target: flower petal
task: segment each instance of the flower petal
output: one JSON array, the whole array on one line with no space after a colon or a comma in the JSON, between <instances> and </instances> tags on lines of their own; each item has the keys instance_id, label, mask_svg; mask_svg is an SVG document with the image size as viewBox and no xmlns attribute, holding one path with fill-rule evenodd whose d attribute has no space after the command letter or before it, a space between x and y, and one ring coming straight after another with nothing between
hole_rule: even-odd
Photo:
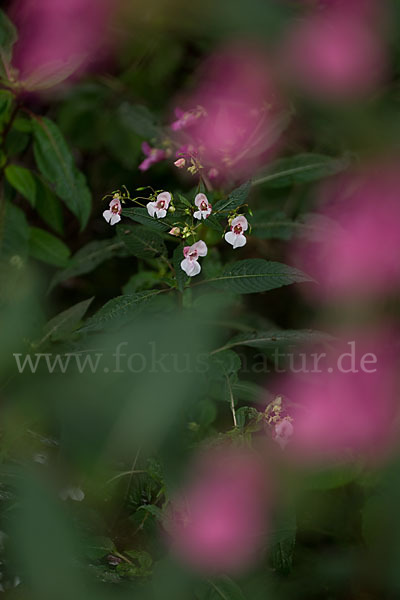
<instances>
[{"instance_id":1,"label":"flower petal","mask_svg":"<svg viewBox=\"0 0 400 600\"><path fill-rule=\"evenodd\" d=\"M119 222L121 221L121 216L118 214L112 214L112 216L110 220L110 225L114 225Z\"/></svg>"},{"instance_id":2,"label":"flower petal","mask_svg":"<svg viewBox=\"0 0 400 600\"><path fill-rule=\"evenodd\" d=\"M235 249L241 247L243 247L246 243L247 242L246 237L242 234L234 234L236 239L235 240L233 244L233 248Z\"/></svg>"},{"instance_id":3,"label":"flower petal","mask_svg":"<svg viewBox=\"0 0 400 600\"><path fill-rule=\"evenodd\" d=\"M224 236L226 241L233 246L234 246L236 239L236 234L231 231L229 231Z\"/></svg>"},{"instance_id":4,"label":"flower petal","mask_svg":"<svg viewBox=\"0 0 400 600\"><path fill-rule=\"evenodd\" d=\"M113 215L113 214L110 210L106 210L103 212L103 216L107 223L110 223L111 219Z\"/></svg>"},{"instance_id":5,"label":"flower petal","mask_svg":"<svg viewBox=\"0 0 400 600\"><path fill-rule=\"evenodd\" d=\"M198 254L198 256L206 256L208 251L207 245L206 245L204 241L200 240L199 241L195 243L191 246L191 250L196 250Z\"/></svg>"},{"instance_id":6,"label":"flower petal","mask_svg":"<svg viewBox=\"0 0 400 600\"><path fill-rule=\"evenodd\" d=\"M156 203L154 202L149 202L146 207L149 215L152 217L156 216L155 215L156 209Z\"/></svg>"},{"instance_id":7,"label":"flower petal","mask_svg":"<svg viewBox=\"0 0 400 600\"><path fill-rule=\"evenodd\" d=\"M167 211L164 209L156 209L155 211L157 218L163 218L167 215Z\"/></svg>"}]
</instances>

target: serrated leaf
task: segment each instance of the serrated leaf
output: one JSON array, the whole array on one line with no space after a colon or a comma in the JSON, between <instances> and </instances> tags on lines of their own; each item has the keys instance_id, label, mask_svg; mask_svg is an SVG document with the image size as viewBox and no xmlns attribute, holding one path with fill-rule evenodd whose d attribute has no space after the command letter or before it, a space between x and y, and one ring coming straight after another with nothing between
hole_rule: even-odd
<instances>
[{"instance_id":1,"label":"serrated leaf","mask_svg":"<svg viewBox=\"0 0 400 600\"><path fill-rule=\"evenodd\" d=\"M43 336L39 343L41 345L46 341L57 341L63 339L75 330L86 313L94 297L76 304L64 311L63 311L50 320L44 327Z\"/></svg>"},{"instance_id":2,"label":"serrated leaf","mask_svg":"<svg viewBox=\"0 0 400 600\"><path fill-rule=\"evenodd\" d=\"M34 176L31 171L23 167L16 165L8 165L5 170L5 175L11 186L18 191L21 195L27 199L32 207L34 207L36 202L36 182Z\"/></svg>"},{"instance_id":3,"label":"serrated leaf","mask_svg":"<svg viewBox=\"0 0 400 600\"><path fill-rule=\"evenodd\" d=\"M349 156L334 158L324 155L309 153L304 153L289 158L285 158L278 160L271 164L266 174L252 181L253 185L266 185L273 188L281 188L290 186L294 184L312 182L340 172L347 168L350 164Z\"/></svg>"},{"instance_id":4,"label":"serrated leaf","mask_svg":"<svg viewBox=\"0 0 400 600\"><path fill-rule=\"evenodd\" d=\"M50 286L50 291L55 286L65 280L85 274L92 271L105 261L115 256L122 250L124 246L122 242L111 239L91 242L79 250L69 261L67 268L57 273L52 280Z\"/></svg>"},{"instance_id":5,"label":"serrated leaf","mask_svg":"<svg viewBox=\"0 0 400 600\"><path fill-rule=\"evenodd\" d=\"M85 331L101 329L107 326L115 326L127 321L131 318L135 317L144 306L154 297L162 292L159 290L149 290L151 291L138 292L134 294L122 295L112 299L103 306L98 312L93 315L79 331Z\"/></svg>"},{"instance_id":6,"label":"serrated leaf","mask_svg":"<svg viewBox=\"0 0 400 600\"><path fill-rule=\"evenodd\" d=\"M246 203L248 195L250 191L251 187L251 182L247 181L239 187L232 191L228 198L223 200L218 201L213 208L214 215L218 213L226 212L226 213L231 211Z\"/></svg>"},{"instance_id":7,"label":"serrated leaf","mask_svg":"<svg viewBox=\"0 0 400 600\"><path fill-rule=\"evenodd\" d=\"M154 231L148 229L144 226L131 224L121 224L117 226L117 238L122 242L123 242L130 254L139 258L154 258L161 255L165 255L167 251L165 244L161 236Z\"/></svg>"},{"instance_id":8,"label":"serrated leaf","mask_svg":"<svg viewBox=\"0 0 400 600\"><path fill-rule=\"evenodd\" d=\"M164 219L159 219L155 217L151 217L148 213L146 208L136 207L131 208L124 208L122 211L122 215L131 219L141 224L145 225L149 228L158 231L164 232L171 228L170 224L166 223Z\"/></svg>"},{"instance_id":9,"label":"serrated leaf","mask_svg":"<svg viewBox=\"0 0 400 600\"><path fill-rule=\"evenodd\" d=\"M86 225L91 212L91 196L84 176L75 166L73 158L62 134L57 125L49 119L35 117L32 121L34 140L34 153L36 162L40 171L47 182L54 186L55 192L63 201L80 222L82 230Z\"/></svg>"},{"instance_id":10,"label":"serrated leaf","mask_svg":"<svg viewBox=\"0 0 400 600\"><path fill-rule=\"evenodd\" d=\"M222 351L239 346L245 346L263 349L272 349L278 346L311 343L325 343L333 340L332 336L323 332L308 330L269 330L267 331L255 332L236 335L225 345L220 349Z\"/></svg>"},{"instance_id":11,"label":"serrated leaf","mask_svg":"<svg viewBox=\"0 0 400 600\"><path fill-rule=\"evenodd\" d=\"M232 292L242 294L254 293L267 291L295 283L313 281L313 279L298 269L276 262L272 262L261 259L247 259L228 265L220 276L204 281L204 283L212 283L213 285Z\"/></svg>"},{"instance_id":12,"label":"serrated leaf","mask_svg":"<svg viewBox=\"0 0 400 600\"><path fill-rule=\"evenodd\" d=\"M31 256L46 263L56 266L65 267L68 261L70 254L69 248L60 240L48 232L39 228L33 227L30 228L29 251Z\"/></svg>"},{"instance_id":13,"label":"serrated leaf","mask_svg":"<svg viewBox=\"0 0 400 600\"><path fill-rule=\"evenodd\" d=\"M277 239L286 241L291 239L293 234L299 226L299 223L289 219L283 211L273 211L266 209L254 210L252 217L249 219L252 229L251 231L252 235L261 239Z\"/></svg>"}]
</instances>

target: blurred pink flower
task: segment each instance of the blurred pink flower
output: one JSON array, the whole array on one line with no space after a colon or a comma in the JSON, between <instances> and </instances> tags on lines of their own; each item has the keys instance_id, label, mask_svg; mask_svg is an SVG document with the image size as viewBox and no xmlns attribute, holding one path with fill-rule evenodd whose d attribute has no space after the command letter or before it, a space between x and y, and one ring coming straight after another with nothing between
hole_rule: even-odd
<instances>
[{"instance_id":1,"label":"blurred pink flower","mask_svg":"<svg viewBox=\"0 0 400 600\"><path fill-rule=\"evenodd\" d=\"M166 158L166 154L164 150L156 148L152 148L147 142L143 142L141 148L146 157L139 165L139 170L144 171L148 170L152 165L158 163Z\"/></svg>"},{"instance_id":2,"label":"blurred pink flower","mask_svg":"<svg viewBox=\"0 0 400 600\"><path fill-rule=\"evenodd\" d=\"M110 41L108 26L111 16L111 11L115 10L116 4L109 0L16 0L11 9L11 16L18 28L19 38L15 46L13 64L20 72L19 79L25 88L30 90L48 87L65 79L74 73L87 68L89 64L99 60L99 54L106 49Z\"/></svg>"},{"instance_id":3,"label":"blurred pink flower","mask_svg":"<svg viewBox=\"0 0 400 600\"><path fill-rule=\"evenodd\" d=\"M397 358L399 349L399 340L384 332L376 331L348 337L350 341L341 341L305 373L297 374L289 373L277 382L278 391L293 404L290 410L292 428L286 452L294 459L315 462L352 459L360 457L371 460L382 459L394 450L399 431L399 406L398 397L399 387Z\"/></svg>"},{"instance_id":4,"label":"blurred pink flower","mask_svg":"<svg viewBox=\"0 0 400 600\"><path fill-rule=\"evenodd\" d=\"M265 55L258 47L242 44L228 46L211 56L203 63L197 78L198 84L195 90L183 100L188 109L179 111L180 117L171 126L177 132L185 127L185 140L189 136L191 145L196 148L201 166L238 179L251 173L258 168L266 158L276 152L277 144L288 121L288 112L283 110L282 103L277 91L275 81Z\"/></svg>"},{"instance_id":5,"label":"blurred pink flower","mask_svg":"<svg viewBox=\"0 0 400 600\"><path fill-rule=\"evenodd\" d=\"M383 39L375 25L362 17L362 13L348 7L346 9L332 6L332 8L309 16L292 27L282 45L282 70L286 70L297 85L312 94L330 101L339 101L362 97L375 89L385 75L387 63L386 51Z\"/></svg>"},{"instance_id":6,"label":"blurred pink flower","mask_svg":"<svg viewBox=\"0 0 400 600\"><path fill-rule=\"evenodd\" d=\"M292 252L296 262L319 283L315 286L306 291L323 300L370 294L381 295L400 288L400 236L399 232L400 214L399 190L400 186L400 175L395 167L388 166L381 168L375 166L361 172L336 178L333 182L323 185L320 191L320 197L326 201L320 213L325 219L324 233L317 243L303 240L295 242Z\"/></svg>"},{"instance_id":7,"label":"blurred pink flower","mask_svg":"<svg viewBox=\"0 0 400 600\"><path fill-rule=\"evenodd\" d=\"M266 500L264 475L257 457L248 450L223 447L208 450L199 457L193 468L191 480L176 498L172 502L164 524L169 534L173 552L185 563L198 570L209 573L230 572L245 569L255 560L262 546L266 530L265 514Z\"/></svg>"}]
</instances>

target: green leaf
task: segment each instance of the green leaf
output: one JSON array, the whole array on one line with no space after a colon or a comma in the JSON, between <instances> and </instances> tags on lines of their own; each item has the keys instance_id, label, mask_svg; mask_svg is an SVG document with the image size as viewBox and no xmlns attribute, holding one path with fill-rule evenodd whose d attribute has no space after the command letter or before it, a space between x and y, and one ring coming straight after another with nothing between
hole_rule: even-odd
<instances>
[{"instance_id":1,"label":"green leaf","mask_svg":"<svg viewBox=\"0 0 400 600\"><path fill-rule=\"evenodd\" d=\"M122 287L123 294L131 294L135 292L140 291L146 290L155 287L159 280L159 275L153 271L145 270L137 273L131 276L126 284Z\"/></svg>"},{"instance_id":2,"label":"green leaf","mask_svg":"<svg viewBox=\"0 0 400 600\"><path fill-rule=\"evenodd\" d=\"M66 269L57 273L52 280L50 286L50 291L58 284L73 277L76 277L91 272L106 260L110 259L118 254L124 246L122 242L111 239L91 242L79 250L70 260Z\"/></svg>"},{"instance_id":3,"label":"green leaf","mask_svg":"<svg viewBox=\"0 0 400 600\"><path fill-rule=\"evenodd\" d=\"M32 226L30 229L29 252L31 256L46 263L56 266L63 267L67 264L70 253L69 248L60 240L46 231Z\"/></svg>"},{"instance_id":4,"label":"green leaf","mask_svg":"<svg viewBox=\"0 0 400 600\"><path fill-rule=\"evenodd\" d=\"M269 535L270 551L270 558L273 568L280 573L287 574L291 571L293 556L296 541L297 521L295 511L292 506L284 506L280 511L275 528L272 529Z\"/></svg>"},{"instance_id":5,"label":"green leaf","mask_svg":"<svg viewBox=\"0 0 400 600\"><path fill-rule=\"evenodd\" d=\"M245 346L263 349L273 349L278 346L312 343L325 343L333 340L333 337L325 333L311 330L269 330L260 332L256 331L251 333L239 334L235 336L225 345L219 350L222 351L239 346Z\"/></svg>"},{"instance_id":6,"label":"green leaf","mask_svg":"<svg viewBox=\"0 0 400 600\"><path fill-rule=\"evenodd\" d=\"M161 130L154 116L145 105L135 105L125 102L119 107L119 115L124 126L138 135L146 139L158 138L161 133Z\"/></svg>"},{"instance_id":7,"label":"green leaf","mask_svg":"<svg viewBox=\"0 0 400 600\"><path fill-rule=\"evenodd\" d=\"M218 201L213 208L214 215L217 213L225 212L229 212L233 210L246 203L248 195L250 191L251 187L251 182L248 181L241 185L240 187L233 190L227 199Z\"/></svg>"},{"instance_id":8,"label":"green leaf","mask_svg":"<svg viewBox=\"0 0 400 600\"><path fill-rule=\"evenodd\" d=\"M23 167L16 165L8 165L5 170L5 175L9 183L24 197L28 200L32 207L35 206L36 198L36 184L35 179L31 171Z\"/></svg>"},{"instance_id":9,"label":"green leaf","mask_svg":"<svg viewBox=\"0 0 400 600\"><path fill-rule=\"evenodd\" d=\"M85 555L91 560L98 560L109 554L112 554L116 549L116 548L113 542L110 538L104 537L99 536L92 539L88 540L84 547Z\"/></svg>"},{"instance_id":10,"label":"green leaf","mask_svg":"<svg viewBox=\"0 0 400 600\"><path fill-rule=\"evenodd\" d=\"M48 119L35 117L32 121L33 132L35 141L34 146L35 159L39 169L47 182L53 185L56 193L63 201L80 222L82 230L86 225L91 211L91 196L84 175L76 169L73 158L62 134L57 125Z\"/></svg>"},{"instance_id":11,"label":"green leaf","mask_svg":"<svg viewBox=\"0 0 400 600\"><path fill-rule=\"evenodd\" d=\"M3 130L3 125L9 121L11 115L14 98L13 94L8 90L2 89L0 92L0 130ZM1 71L1 66L0 69Z\"/></svg>"},{"instance_id":12,"label":"green leaf","mask_svg":"<svg viewBox=\"0 0 400 600\"><path fill-rule=\"evenodd\" d=\"M210 356L210 369L208 373L208 377L215 379L223 379L237 373L237 372L241 367L241 360L239 356L233 351L229 350L225 350L217 354Z\"/></svg>"},{"instance_id":13,"label":"green leaf","mask_svg":"<svg viewBox=\"0 0 400 600\"><path fill-rule=\"evenodd\" d=\"M113 327L121 324L136 316L139 312L151 299L161 293L160 289L134 293L132 294L124 295L114 298L108 302L96 313L92 316L80 330L81 331L95 330L110 326Z\"/></svg>"},{"instance_id":14,"label":"green leaf","mask_svg":"<svg viewBox=\"0 0 400 600\"><path fill-rule=\"evenodd\" d=\"M154 231L152 231L143 226L130 224L121 224L117 226L117 238L122 242L123 242L130 254L139 258L154 258L160 255L165 255L167 251L165 244L161 236Z\"/></svg>"},{"instance_id":15,"label":"green leaf","mask_svg":"<svg viewBox=\"0 0 400 600\"><path fill-rule=\"evenodd\" d=\"M189 278L180 266L183 259L183 248L184 248L183 244L179 244L174 250L172 263L175 270L177 285L180 292L183 292L185 287L189 280Z\"/></svg>"},{"instance_id":16,"label":"green leaf","mask_svg":"<svg viewBox=\"0 0 400 600\"><path fill-rule=\"evenodd\" d=\"M315 181L340 172L347 168L350 164L350 160L348 156L336 158L318 154L304 153L293 157L280 159L271 164L266 174L257 179L253 180L252 185L259 185L266 184L270 187L275 188L282 188L297 184Z\"/></svg>"},{"instance_id":17,"label":"green leaf","mask_svg":"<svg viewBox=\"0 0 400 600\"><path fill-rule=\"evenodd\" d=\"M64 231L62 206L58 198L40 178L36 176L35 183L36 181L36 205L35 207L37 212L46 224L50 226L54 231L60 235L63 235Z\"/></svg>"},{"instance_id":18,"label":"green leaf","mask_svg":"<svg viewBox=\"0 0 400 600\"><path fill-rule=\"evenodd\" d=\"M249 220L252 228L251 231L252 235L261 239L277 239L286 241L291 239L292 235L301 224L289 219L283 211L272 211L268 209L254 210L252 217Z\"/></svg>"},{"instance_id":19,"label":"green leaf","mask_svg":"<svg viewBox=\"0 0 400 600\"><path fill-rule=\"evenodd\" d=\"M166 231L171 228L170 224L166 223L164 219L159 219L155 217L151 217L148 213L146 208L136 207L131 208L126 208L122 210L122 215L131 219L141 224L145 225L149 228L158 231Z\"/></svg>"},{"instance_id":20,"label":"green leaf","mask_svg":"<svg viewBox=\"0 0 400 600\"><path fill-rule=\"evenodd\" d=\"M233 580L226 576L221 576L218 580L214 580L209 582L214 592L212 597L216 599L223 600L246 600L244 595L240 588Z\"/></svg>"},{"instance_id":21,"label":"green leaf","mask_svg":"<svg viewBox=\"0 0 400 600\"><path fill-rule=\"evenodd\" d=\"M8 81L13 70L10 65L12 56L12 49L14 44L17 39L17 31L14 25L8 18L4 11L0 10L0 77L5 77Z\"/></svg>"},{"instance_id":22,"label":"green leaf","mask_svg":"<svg viewBox=\"0 0 400 600\"><path fill-rule=\"evenodd\" d=\"M267 261L263 259L249 259L236 262L227 266L221 275L209 280L205 280L204 283L210 283L221 288L235 293L244 294L262 292L267 291L291 284L301 282L307 282L314 281L309 276L297 269L280 263Z\"/></svg>"},{"instance_id":23,"label":"green leaf","mask_svg":"<svg viewBox=\"0 0 400 600\"><path fill-rule=\"evenodd\" d=\"M75 330L86 313L94 297L76 304L52 318L44 327L43 336L39 343L41 345L48 340L52 342L62 340Z\"/></svg>"},{"instance_id":24,"label":"green leaf","mask_svg":"<svg viewBox=\"0 0 400 600\"><path fill-rule=\"evenodd\" d=\"M0 237L0 254L2 259L7 259L18 256L23 260L27 257L29 245L29 227L24 212L18 207L7 201L5 208L5 212L3 225Z\"/></svg>"}]
</instances>

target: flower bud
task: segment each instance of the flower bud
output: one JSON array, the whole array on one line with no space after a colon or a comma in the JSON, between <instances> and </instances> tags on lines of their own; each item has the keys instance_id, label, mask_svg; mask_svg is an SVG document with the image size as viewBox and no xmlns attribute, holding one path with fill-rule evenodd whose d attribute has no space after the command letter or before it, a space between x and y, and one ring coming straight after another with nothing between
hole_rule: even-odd
<instances>
[{"instance_id":1,"label":"flower bud","mask_svg":"<svg viewBox=\"0 0 400 600\"><path fill-rule=\"evenodd\" d=\"M186 162L184 158L178 158L174 163L174 165L178 168L183 168L185 166Z\"/></svg>"},{"instance_id":2,"label":"flower bud","mask_svg":"<svg viewBox=\"0 0 400 600\"><path fill-rule=\"evenodd\" d=\"M176 236L180 236L181 232L180 228L178 227L173 227L169 232L170 235Z\"/></svg>"}]
</instances>

